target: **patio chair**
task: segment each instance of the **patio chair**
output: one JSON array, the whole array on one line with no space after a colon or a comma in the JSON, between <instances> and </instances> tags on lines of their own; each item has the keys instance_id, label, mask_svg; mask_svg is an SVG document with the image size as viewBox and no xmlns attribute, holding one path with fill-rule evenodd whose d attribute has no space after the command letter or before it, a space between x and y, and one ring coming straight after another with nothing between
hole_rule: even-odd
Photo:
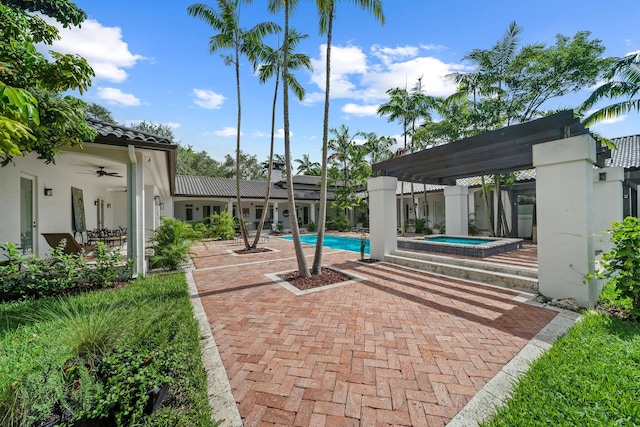
<instances>
[{"instance_id":1,"label":"patio chair","mask_svg":"<svg viewBox=\"0 0 640 427\"><path fill-rule=\"evenodd\" d=\"M354 232L358 232L362 231L363 227L363 223L357 223L355 227L352 227L352 231Z\"/></svg>"},{"instance_id":2,"label":"patio chair","mask_svg":"<svg viewBox=\"0 0 640 427\"><path fill-rule=\"evenodd\" d=\"M50 246L53 248L57 248L62 240L65 240L65 245L62 251L66 254L85 254L93 250L95 246L86 245L84 246L78 243L73 236L69 233L42 233L42 235Z\"/></svg>"}]
</instances>

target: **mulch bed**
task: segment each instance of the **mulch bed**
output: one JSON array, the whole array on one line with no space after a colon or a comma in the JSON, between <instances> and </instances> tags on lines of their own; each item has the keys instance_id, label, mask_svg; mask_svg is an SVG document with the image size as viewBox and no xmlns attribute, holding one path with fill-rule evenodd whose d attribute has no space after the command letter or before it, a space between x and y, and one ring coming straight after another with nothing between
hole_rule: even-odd
<instances>
[{"instance_id":1,"label":"mulch bed","mask_svg":"<svg viewBox=\"0 0 640 427\"><path fill-rule=\"evenodd\" d=\"M271 252L272 250L268 248L261 247L261 248L246 249L242 249L234 250L234 253L241 255L251 254L267 252Z\"/></svg>"},{"instance_id":2,"label":"mulch bed","mask_svg":"<svg viewBox=\"0 0 640 427\"><path fill-rule=\"evenodd\" d=\"M380 262L380 260L371 258L366 258L364 259L360 259L359 262L369 264L371 264L375 263Z\"/></svg>"},{"instance_id":3,"label":"mulch bed","mask_svg":"<svg viewBox=\"0 0 640 427\"><path fill-rule=\"evenodd\" d=\"M351 277L343 273L323 267L321 275L315 275L305 278L300 277L297 270L295 271L279 275L278 277L286 281L293 286L300 290L308 290L346 281L352 280Z\"/></svg>"},{"instance_id":4,"label":"mulch bed","mask_svg":"<svg viewBox=\"0 0 640 427\"><path fill-rule=\"evenodd\" d=\"M622 320L629 321L636 321L640 322L640 318L635 318L631 316L631 312L629 310L619 309L614 307L606 306L598 303L597 309L612 316L616 317Z\"/></svg>"}]
</instances>

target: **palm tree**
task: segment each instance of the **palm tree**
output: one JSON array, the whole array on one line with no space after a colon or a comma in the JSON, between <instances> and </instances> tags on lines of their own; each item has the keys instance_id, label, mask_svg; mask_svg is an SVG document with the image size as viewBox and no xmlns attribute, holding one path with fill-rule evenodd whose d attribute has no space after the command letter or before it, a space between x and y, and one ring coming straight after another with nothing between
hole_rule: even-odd
<instances>
[{"instance_id":1,"label":"palm tree","mask_svg":"<svg viewBox=\"0 0 640 427\"><path fill-rule=\"evenodd\" d=\"M298 163L297 174L303 173L305 175L312 175L314 170L320 167L320 163L310 160L309 154L303 154L301 159L295 159L294 162Z\"/></svg>"},{"instance_id":2,"label":"palm tree","mask_svg":"<svg viewBox=\"0 0 640 427\"><path fill-rule=\"evenodd\" d=\"M312 274L317 275L321 274L322 261L327 204L327 166L328 144L329 120L330 91L331 55L333 24L336 0L316 0L320 21L320 32L327 35L327 39L325 73L325 100L323 124L322 164L320 198L317 239L316 243ZM383 24L385 19L382 7L382 0L352 0L353 3L362 9L373 13L374 17Z\"/></svg>"},{"instance_id":3,"label":"palm tree","mask_svg":"<svg viewBox=\"0 0 640 427\"><path fill-rule=\"evenodd\" d=\"M289 107L289 101L288 90L290 77L289 74L289 58L290 54L289 43L289 15L291 10L297 4L297 0L269 0L268 7L271 12L277 12L284 9L284 37L283 50L282 73L283 87L284 85L283 97L284 149L285 165L287 188L287 194L290 216L290 224L295 253L298 266L298 275L303 278L310 276L300 237L300 233L297 221L297 213L294 196L291 159L290 138Z\"/></svg>"},{"instance_id":4,"label":"palm tree","mask_svg":"<svg viewBox=\"0 0 640 427\"><path fill-rule=\"evenodd\" d=\"M223 56L226 65L235 65L237 101L236 158L236 181L237 203L236 212L239 218L240 228L246 249L250 248L246 229L242 215L242 200L240 192L241 116L240 56L245 55L253 62L255 62L259 41L265 36L276 32L280 30L279 26L272 22L265 22L257 24L249 30L240 27L239 18L239 0L217 0L218 11L205 4L199 3L189 6L187 10L189 15L201 19L211 26L218 33L211 37L209 43L209 49L211 53L221 50L232 50L232 54Z\"/></svg>"},{"instance_id":5,"label":"palm tree","mask_svg":"<svg viewBox=\"0 0 640 427\"><path fill-rule=\"evenodd\" d=\"M583 120L583 125L588 126L600 121L620 116L632 110L640 111L640 97L636 97L640 92L640 51L616 60L606 77L608 81L604 84L596 89L582 105L579 111L585 111L589 109L599 101L604 99L614 100L623 99L619 101L595 111Z\"/></svg>"},{"instance_id":6,"label":"palm tree","mask_svg":"<svg viewBox=\"0 0 640 427\"><path fill-rule=\"evenodd\" d=\"M275 77L275 84L272 108L272 114L271 129L269 162L267 183L270 183L274 160L276 156L274 152L275 126L275 120L278 90L284 59L284 47L282 46L276 49L263 45L259 47L258 58L261 62L257 67L258 74L260 83L264 83L270 78ZM291 53L289 57L289 69L295 69L306 68L311 70L311 64L310 59L307 55ZM289 87L294 93L298 99L302 100L305 94L305 90L294 77L290 74L289 83ZM300 40L307 38L309 36L300 34L294 30L289 31L289 41L288 46L290 50L293 50ZM266 219L267 209L263 209L262 213L254 241L252 247L256 247L260 238L262 228ZM264 205L267 206L270 194L270 190L271 186L267 184Z\"/></svg>"},{"instance_id":7,"label":"palm tree","mask_svg":"<svg viewBox=\"0 0 640 427\"><path fill-rule=\"evenodd\" d=\"M377 135L373 132L363 134L366 140L364 145L366 150L370 157L371 163L377 163L391 158L393 154L389 148L395 143L395 139L391 137L381 136Z\"/></svg>"}]
</instances>

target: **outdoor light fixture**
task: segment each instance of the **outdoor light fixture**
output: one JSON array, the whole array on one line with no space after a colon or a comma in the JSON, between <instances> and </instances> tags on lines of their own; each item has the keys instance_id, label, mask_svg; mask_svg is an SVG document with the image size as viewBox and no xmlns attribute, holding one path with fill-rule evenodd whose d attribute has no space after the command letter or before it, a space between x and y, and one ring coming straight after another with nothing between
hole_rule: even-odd
<instances>
[{"instance_id":1,"label":"outdoor light fixture","mask_svg":"<svg viewBox=\"0 0 640 427\"><path fill-rule=\"evenodd\" d=\"M97 206L99 203L99 199L97 199L94 201L94 205Z\"/></svg>"},{"instance_id":2,"label":"outdoor light fixture","mask_svg":"<svg viewBox=\"0 0 640 427\"><path fill-rule=\"evenodd\" d=\"M53 195L52 190L53 192L52 188L44 188L44 195L47 196L51 196Z\"/></svg>"},{"instance_id":3,"label":"outdoor light fixture","mask_svg":"<svg viewBox=\"0 0 640 427\"><path fill-rule=\"evenodd\" d=\"M154 203L157 205L159 205L160 201L161 201L161 197L159 195L155 195L157 196L154 196Z\"/></svg>"},{"instance_id":4,"label":"outdoor light fixture","mask_svg":"<svg viewBox=\"0 0 640 427\"><path fill-rule=\"evenodd\" d=\"M111 204L109 202L106 206L107 208L111 208Z\"/></svg>"},{"instance_id":5,"label":"outdoor light fixture","mask_svg":"<svg viewBox=\"0 0 640 427\"><path fill-rule=\"evenodd\" d=\"M160 202L159 205L160 210L164 210L164 203L162 202Z\"/></svg>"}]
</instances>

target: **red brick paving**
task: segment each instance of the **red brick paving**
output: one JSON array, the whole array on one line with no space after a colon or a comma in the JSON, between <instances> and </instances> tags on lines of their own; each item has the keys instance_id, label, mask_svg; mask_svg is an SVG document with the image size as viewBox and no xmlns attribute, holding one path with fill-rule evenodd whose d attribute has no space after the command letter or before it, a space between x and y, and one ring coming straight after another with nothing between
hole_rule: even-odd
<instances>
[{"instance_id":1,"label":"red brick paving","mask_svg":"<svg viewBox=\"0 0 640 427\"><path fill-rule=\"evenodd\" d=\"M267 278L265 274L295 269L296 263L291 242L273 238L264 245L279 251L239 256L231 256L225 251L239 247L228 242L212 243L194 248L194 277L245 426L287 425L302 426L444 425L543 327L555 316L555 312L512 301L517 292L446 278L383 263L365 265L354 262L360 254L325 249L324 262L363 277L365 281L297 296ZM310 256L314 248L307 246L305 250Z\"/></svg>"}]
</instances>

